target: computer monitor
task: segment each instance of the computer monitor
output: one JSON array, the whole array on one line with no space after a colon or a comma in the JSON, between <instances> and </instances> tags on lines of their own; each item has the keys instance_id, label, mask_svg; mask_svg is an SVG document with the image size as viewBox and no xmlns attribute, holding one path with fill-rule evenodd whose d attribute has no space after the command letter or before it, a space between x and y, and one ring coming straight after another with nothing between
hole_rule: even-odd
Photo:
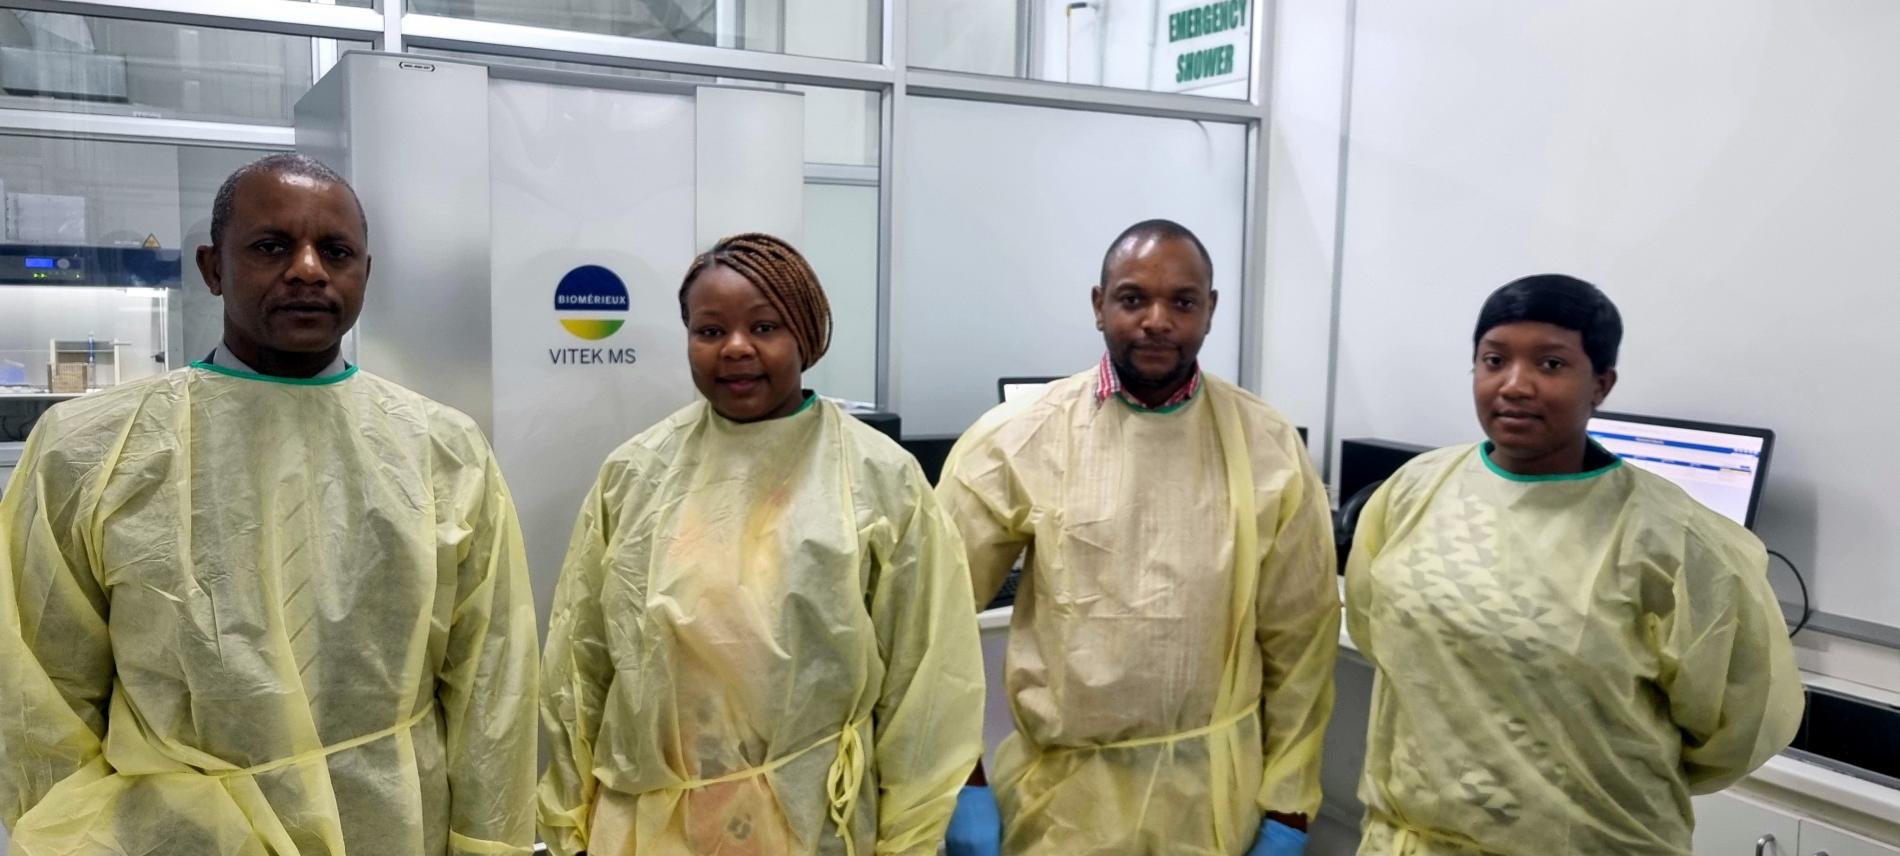
<instances>
[{"instance_id":1,"label":"computer monitor","mask_svg":"<svg viewBox=\"0 0 1900 856\"><path fill-rule=\"evenodd\" d=\"M1629 463L1666 478L1711 509L1749 528L1753 525L1774 442L1773 430L1600 411L1588 424L1587 431L1596 442Z\"/></svg>"},{"instance_id":2,"label":"computer monitor","mask_svg":"<svg viewBox=\"0 0 1900 856\"><path fill-rule=\"evenodd\" d=\"M1031 399L1042 394L1047 384L1064 379L1061 377L1007 377L998 379L999 402L1004 403Z\"/></svg>"}]
</instances>

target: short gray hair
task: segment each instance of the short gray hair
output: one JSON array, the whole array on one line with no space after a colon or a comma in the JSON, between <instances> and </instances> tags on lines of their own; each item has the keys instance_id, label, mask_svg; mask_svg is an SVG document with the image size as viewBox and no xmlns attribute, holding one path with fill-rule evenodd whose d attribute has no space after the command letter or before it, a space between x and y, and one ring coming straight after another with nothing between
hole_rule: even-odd
<instances>
[{"instance_id":1,"label":"short gray hair","mask_svg":"<svg viewBox=\"0 0 1900 856\"><path fill-rule=\"evenodd\" d=\"M233 172L221 185L215 196L210 231L212 246L219 246L233 214L237 188L242 180L252 175L263 174L299 177L340 186L347 190L359 213L366 239L368 235L367 216L352 186L337 172L313 157L297 152L283 152L269 155L252 162Z\"/></svg>"}]
</instances>

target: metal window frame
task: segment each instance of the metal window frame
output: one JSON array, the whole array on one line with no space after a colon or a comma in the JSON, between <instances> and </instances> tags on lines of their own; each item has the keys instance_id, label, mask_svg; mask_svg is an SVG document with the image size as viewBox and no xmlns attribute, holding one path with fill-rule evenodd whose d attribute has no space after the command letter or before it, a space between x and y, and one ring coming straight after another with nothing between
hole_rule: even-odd
<instances>
[{"instance_id":1,"label":"metal window frame","mask_svg":"<svg viewBox=\"0 0 1900 856\"><path fill-rule=\"evenodd\" d=\"M1273 10L1271 0L1254 0L1248 99L1241 100L978 75L908 67L907 0L882 0L876 35L883 47L874 60L862 62L695 45L407 12L405 0L376 0L372 8L337 6L333 0L14 0L10 8L316 38L312 66L323 71L335 62L334 40L367 41L380 51L401 52L411 47L608 66L779 84L801 84L879 92L880 160L874 169L815 165L807 170L812 181L879 186L876 397L885 406L895 398L890 327L893 276L904 248L896 237L901 173L908 168L897 153L910 97L930 97L1245 125L1247 130L1242 289L1236 309L1242 313L1239 384L1258 389L1263 321L1258 316L1264 297L1265 203ZM283 127L171 119L164 120L77 113L0 109L0 133L198 145L286 149L294 146L294 130Z\"/></svg>"},{"instance_id":2,"label":"metal window frame","mask_svg":"<svg viewBox=\"0 0 1900 856\"><path fill-rule=\"evenodd\" d=\"M0 108L0 134L23 136L196 146L288 150L295 147L294 129L290 127L181 119L163 119L107 114Z\"/></svg>"},{"instance_id":3,"label":"metal window frame","mask_svg":"<svg viewBox=\"0 0 1900 856\"><path fill-rule=\"evenodd\" d=\"M377 9L339 6L322 2L260 2L256 0L9 0L7 8L36 11L296 36L380 42L385 31L385 14ZM386 0L396 4L402 0Z\"/></svg>"},{"instance_id":4,"label":"metal window frame","mask_svg":"<svg viewBox=\"0 0 1900 856\"><path fill-rule=\"evenodd\" d=\"M897 205L901 162L896 153L900 128L904 126L908 104L908 74L895 74L880 100L878 246L874 383L874 401L881 409L891 409L896 396L896 378L890 334L894 275L901 246L896 237ZM907 0L884 0L881 18L884 68L907 69L908 39Z\"/></svg>"},{"instance_id":5,"label":"metal window frame","mask_svg":"<svg viewBox=\"0 0 1900 856\"><path fill-rule=\"evenodd\" d=\"M1242 314L1240 350L1241 362L1237 384L1257 393L1264 393L1266 266L1268 191L1267 179L1271 144L1271 86L1275 39L1275 7L1271 0L1254 0L1249 11L1252 18L1248 102L1251 114L1248 121L1247 180L1244 204L1243 281L1240 310Z\"/></svg>"},{"instance_id":6,"label":"metal window frame","mask_svg":"<svg viewBox=\"0 0 1900 856\"><path fill-rule=\"evenodd\" d=\"M876 188L880 186L880 172L878 166L806 162L804 169L805 184L868 187Z\"/></svg>"},{"instance_id":7,"label":"metal window frame","mask_svg":"<svg viewBox=\"0 0 1900 856\"><path fill-rule=\"evenodd\" d=\"M874 90L888 86L894 77L887 65L678 43L431 15L406 14L401 17L401 40L405 46L476 52L542 60L616 66L644 70L763 81Z\"/></svg>"},{"instance_id":8,"label":"metal window frame","mask_svg":"<svg viewBox=\"0 0 1900 856\"><path fill-rule=\"evenodd\" d=\"M905 76L908 92L913 95L1179 119L1236 123L1252 123L1262 120L1261 111L1249 101L1045 81L1019 79L925 69L910 69Z\"/></svg>"}]
</instances>

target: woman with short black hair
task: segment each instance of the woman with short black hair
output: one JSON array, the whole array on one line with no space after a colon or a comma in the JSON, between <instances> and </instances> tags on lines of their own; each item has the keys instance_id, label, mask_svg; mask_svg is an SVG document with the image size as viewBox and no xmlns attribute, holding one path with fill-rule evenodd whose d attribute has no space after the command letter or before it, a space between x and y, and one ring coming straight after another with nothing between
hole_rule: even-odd
<instances>
[{"instance_id":1,"label":"woman with short black hair","mask_svg":"<svg viewBox=\"0 0 1900 856\"><path fill-rule=\"evenodd\" d=\"M1347 570L1347 623L1355 643L1377 670L1361 796L1368 807L1360 853L1399 856L1687 856L1694 819L1689 796L1725 788L1787 746L1800 722L1803 698L1787 630L1766 576L1766 553L1756 537L1660 477L1628 465L1588 438L1587 421L1615 386L1622 324L1614 304L1590 283L1555 273L1516 280L1490 295L1473 334L1473 393L1486 441L1422 454L1387 481L1362 512Z\"/></svg>"}]
</instances>

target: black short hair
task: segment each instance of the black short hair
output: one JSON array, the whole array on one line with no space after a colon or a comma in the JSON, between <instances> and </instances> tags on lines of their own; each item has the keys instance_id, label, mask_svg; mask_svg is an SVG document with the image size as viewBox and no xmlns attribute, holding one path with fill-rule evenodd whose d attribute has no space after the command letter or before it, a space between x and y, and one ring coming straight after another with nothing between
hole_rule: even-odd
<instances>
[{"instance_id":1,"label":"black short hair","mask_svg":"<svg viewBox=\"0 0 1900 856\"><path fill-rule=\"evenodd\" d=\"M1473 336L1474 360L1478 343L1487 332L1500 325L1518 322L1542 322L1578 332L1594 371L1599 374L1615 368L1623 330L1620 314L1611 300L1591 283L1564 274L1540 274L1520 278L1500 287L1489 296L1482 307Z\"/></svg>"},{"instance_id":2,"label":"black short hair","mask_svg":"<svg viewBox=\"0 0 1900 856\"><path fill-rule=\"evenodd\" d=\"M338 173L323 163L305 154L294 152L284 152L265 156L234 171L221 185L214 199L210 233L212 247L220 246L233 214L237 188L244 178L257 174L268 174L299 177L338 185L347 190L359 213L366 240L369 232L366 213L352 186Z\"/></svg>"},{"instance_id":3,"label":"black short hair","mask_svg":"<svg viewBox=\"0 0 1900 856\"><path fill-rule=\"evenodd\" d=\"M1177 222L1166 219L1156 218L1142 221L1127 227L1111 242L1103 257L1098 283L1100 287L1106 288L1109 266L1114 253L1128 240L1140 237L1152 237L1158 239L1184 239L1192 243L1206 266L1208 274L1208 287L1212 289L1214 268L1209 252L1199 238L1190 230Z\"/></svg>"}]
</instances>

